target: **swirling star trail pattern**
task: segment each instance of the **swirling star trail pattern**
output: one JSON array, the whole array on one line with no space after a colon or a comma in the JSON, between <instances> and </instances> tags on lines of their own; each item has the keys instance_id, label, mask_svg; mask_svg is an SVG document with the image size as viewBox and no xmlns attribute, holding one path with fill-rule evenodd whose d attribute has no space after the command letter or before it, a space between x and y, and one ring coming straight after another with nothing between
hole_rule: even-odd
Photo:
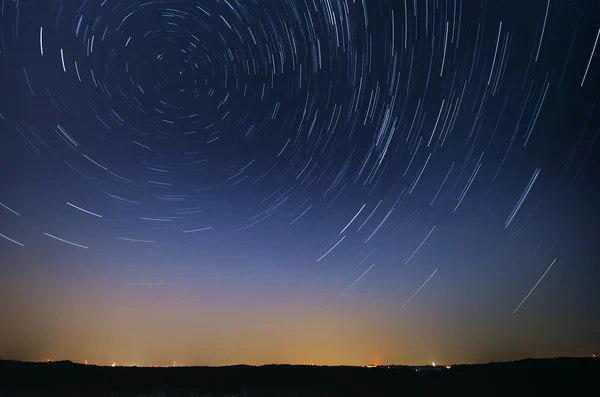
<instances>
[{"instance_id":1,"label":"swirling star trail pattern","mask_svg":"<svg viewBox=\"0 0 600 397\"><path fill-rule=\"evenodd\" d=\"M591 355L598 345L597 244L600 146L599 69L600 1L351 0L0 0L0 289L2 316L10 321L1 331L0 355L20 359L66 359L104 363L255 364L277 362L365 365L376 356L395 363L468 362L519 358L524 356Z\"/></svg>"}]
</instances>

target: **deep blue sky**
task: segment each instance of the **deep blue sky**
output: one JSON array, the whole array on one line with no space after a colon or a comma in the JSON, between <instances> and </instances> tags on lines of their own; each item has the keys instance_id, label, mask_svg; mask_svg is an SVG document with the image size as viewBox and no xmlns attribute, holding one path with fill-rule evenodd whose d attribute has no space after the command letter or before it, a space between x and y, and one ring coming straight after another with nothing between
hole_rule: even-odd
<instances>
[{"instance_id":1,"label":"deep blue sky","mask_svg":"<svg viewBox=\"0 0 600 397\"><path fill-rule=\"evenodd\" d=\"M0 35L0 311L7 322L0 332L0 357L28 360L67 359L105 364L260 364L277 362L333 364L471 362L565 355L587 356L598 351L598 254L600 143L599 64L600 5L597 1L345 0L80 1L2 0Z\"/></svg>"}]
</instances>

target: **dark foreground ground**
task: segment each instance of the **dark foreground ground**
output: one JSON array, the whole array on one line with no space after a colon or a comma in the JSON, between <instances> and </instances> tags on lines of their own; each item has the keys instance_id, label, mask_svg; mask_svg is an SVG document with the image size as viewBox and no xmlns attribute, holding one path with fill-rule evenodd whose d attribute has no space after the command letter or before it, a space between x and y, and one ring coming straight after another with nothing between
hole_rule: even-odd
<instances>
[{"instance_id":1,"label":"dark foreground ground","mask_svg":"<svg viewBox=\"0 0 600 397\"><path fill-rule=\"evenodd\" d=\"M26 363L10 361L0 361L0 397L24 396L35 397L58 396L171 397L212 396L216 397L227 396L355 396L374 397L379 396L450 395L454 396L475 395L541 395L545 394L577 396L582 395L594 395L600 378L600 359L587 358L558 358L539 360L525 360L507 363L495 363L483 365L458 365L442 370L417 370L412 367L379 367L375 368L300 366L277 365L257 367L239 366L213 368L207 367L145 368L107 367L73 364L69 362L45 363Z\"/></svg>"}]
</instances>

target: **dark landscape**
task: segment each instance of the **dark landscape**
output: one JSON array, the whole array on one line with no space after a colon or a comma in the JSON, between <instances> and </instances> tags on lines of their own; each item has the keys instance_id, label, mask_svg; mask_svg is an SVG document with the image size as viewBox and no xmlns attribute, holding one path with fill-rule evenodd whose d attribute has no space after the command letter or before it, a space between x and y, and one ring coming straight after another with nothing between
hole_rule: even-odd
<instances>
[{"instance_id":1,"label":"dark landscape","mask_svg":"<svg viewBox=\"0 0 600 397\"><path fill-rule=\"evenodd\" d=\"M206 367L170 367L164 368L110 367L76 364L70 362L28 363L13 361L0 361L0 371L3 380L0 385L1 396L115 396L141 396L145 397L158 396L373 396L426 395L517 395L555 393L573 396L588 394L594 390L594 378L600 374L600 360L593 358L556 358L552 359L531 359L502 363L427 367L391 366L366 367L285 365Z\"/></svg>"}]
</instances>

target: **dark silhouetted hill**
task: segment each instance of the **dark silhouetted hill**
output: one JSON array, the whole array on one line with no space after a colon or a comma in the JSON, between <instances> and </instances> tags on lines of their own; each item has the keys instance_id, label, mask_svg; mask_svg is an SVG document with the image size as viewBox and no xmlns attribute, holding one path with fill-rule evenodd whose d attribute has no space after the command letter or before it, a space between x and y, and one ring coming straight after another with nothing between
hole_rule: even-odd
<instances>
[{"instance_id":1,"label":"dark silhouetted hill","mask_svg":"<svg viewBox=\"0 0 600 397\"><path fill-rule=\"evenodd\" d=\"M426 371L419 367L385 366L373 368L284 365L212 367L179 367L157 368L135 367L106 367L76 364L70 362L30 363L11 361L0 361L0 396L192 396L361 396L365 397L415 395L523 395L527 394L540 395L547 393L576 396L592 393L594 389L594 379L600 379L600 360L591 358L557 358L553 359L530 359L512 362L477 365L457 365L437 371Z\"/></svg>"}]
</instances>

